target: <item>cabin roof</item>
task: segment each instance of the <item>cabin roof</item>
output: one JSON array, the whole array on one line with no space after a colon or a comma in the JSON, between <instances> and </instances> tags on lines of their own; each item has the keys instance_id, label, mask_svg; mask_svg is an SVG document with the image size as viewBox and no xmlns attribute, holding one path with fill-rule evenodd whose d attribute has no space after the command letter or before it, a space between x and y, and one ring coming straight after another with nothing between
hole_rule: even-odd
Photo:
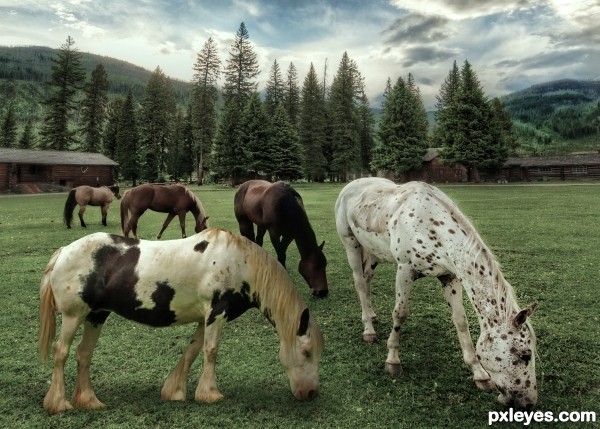
<instances>
[{"instance_id":1,"label":"cabin roof","mask_svg":"<svg viewBox=\"0 0 600 429\"><path fill-rule=\"evenodd\" d=\"M12 148L0 148L0 163L31 164L56 165L101 165L116 166L119 164L102 154L98 153L67 151L41 150L20 149Z\"/></svg>"},{"instance_id":2,"label":"cabin roof","mask_svg":"<svg viewBox=\"0 0 600 429\"><path fill-rule=\"evenodd\" d=\"M508 158L503 166L509 167L511 166L530 167L543 167L560 166L583 165L600 165L600 153L596 152L591 153L585 153L565 155L528 157L522 157Z\"/></svg>"}]
</instances>

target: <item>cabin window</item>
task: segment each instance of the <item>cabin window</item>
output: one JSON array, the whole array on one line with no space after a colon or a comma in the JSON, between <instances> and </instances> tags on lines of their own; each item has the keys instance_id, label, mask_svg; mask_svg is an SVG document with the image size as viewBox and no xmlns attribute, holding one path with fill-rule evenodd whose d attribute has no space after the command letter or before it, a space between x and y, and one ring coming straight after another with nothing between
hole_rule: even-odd
<instances>
[{"instance_id":1,"label":"cabin window","mask_svg":"<svg viewBox=\"0 0 600 429\"><path fill-rule=\"evenodd\" d=\"M462 179L463 175L463 170L461 169L455 169L454 172L455 177L459 179Z\"/></svg>"},{"instance_id":2,"label":"cabin window","mask_svg":"<svg viewBox=\"0 0 600 429\"><path fill-rule=\"evenodd\" d=\"M552 173L552 168L550 167L538 167L538 173L546 174L551 173Z\"/></svg>"},{"instance_id":3,"label":"cabin window","mask_svg":"<svg viewBox=\"0 0 600 429\"><path fill-rule=\"evenodd\" d=\"M583 175L587 174L587 166L573 166L572 169L573 174L578 174Z\"/></svg>"}]
</instances>

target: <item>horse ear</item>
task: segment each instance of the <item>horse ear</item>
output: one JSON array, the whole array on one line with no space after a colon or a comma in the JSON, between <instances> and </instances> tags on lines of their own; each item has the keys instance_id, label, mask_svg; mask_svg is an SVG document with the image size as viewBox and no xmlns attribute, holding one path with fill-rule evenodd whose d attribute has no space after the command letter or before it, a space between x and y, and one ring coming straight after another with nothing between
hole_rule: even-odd
<instances>
[{"instance_id":1,"label":"horse ear","mask_svg":"<svg viewBox=\"0 0 600 429\"><path fill-rule=\"evenodd\" d=\"M519 327L525 323L527 318L528 317L532 315L537 305L537 303L532 303L518 313L515 317L513 321L514 325L517 327Z\"/></svg>"},{"instance_id":2,"label":"horse ear","mask_svg":"<svg viewBox=\"0 0 600 429\"><path fill-rule=\"evenodd\" d=\"M322 252L325 242L326 241L324 241L319 245L319 248Z\"/></svg>"},{"instance_id":3,"label":"horse ear","mask_svg":"<svg viewBox=\"0 0 600 429\"><path fill-rule=\"evenodd\" d=\"M303 336L307 334L310 316L308 308L305 308L301 315L300 320L299 326L297 334L299 336Z\"/></svg>"}]
</instances>

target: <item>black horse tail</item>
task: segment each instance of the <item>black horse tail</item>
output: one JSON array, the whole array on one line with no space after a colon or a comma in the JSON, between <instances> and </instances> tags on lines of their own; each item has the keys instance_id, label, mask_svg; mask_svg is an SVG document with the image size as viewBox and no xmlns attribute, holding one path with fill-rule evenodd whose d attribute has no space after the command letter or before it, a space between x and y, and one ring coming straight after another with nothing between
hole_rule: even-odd
<instances>
[{"instance_id":1,"label":"black horse tail","mask_svg":"<svg viewBox=\"0 0 600 429\"><path fill-rule=\"evenodd\" d=\"M71 224L73 216L73 210L77 204L75 196L76 187L69 192L65 205L64 210L64 221L68 227L66 228L71 228Z\"/></svg>"},{"instance_id":2,"label":"black horse tail","mask_svg":"<svg viewBox=\"0 0 600 429\"><path fill-rule=\"evenodd\" d=\"M126 235L126 226L128 222L129 202L129 190L123 193L120 204L120 211L121 227L123 235L128 236L128 231Z\"/></svg>"}]
</instances>

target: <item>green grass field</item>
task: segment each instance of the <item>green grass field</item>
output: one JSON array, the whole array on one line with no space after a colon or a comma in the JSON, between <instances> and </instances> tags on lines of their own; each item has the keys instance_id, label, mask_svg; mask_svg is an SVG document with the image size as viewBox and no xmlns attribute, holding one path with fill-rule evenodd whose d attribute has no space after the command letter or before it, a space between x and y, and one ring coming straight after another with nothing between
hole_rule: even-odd
<instances>
[{"instance_id":1,"label":"green grass field","mask_svg":"<svg viewBox=\"0 0 600 429\"><path fill-rule=\"evenodd\" d=\"M488 426L488 411L504 411L493 393L477 391L462 357L456 334L437 280L419 279L412 295L411 312L401 339L402 374L394 379L383 372L394 292L394 266L381 263L373 280L375 308L380 317L378 344L366 344L361 339L360 309L344 251L335 231L333 205L342 185L294 184L301 195L318 240L325 240L330 294L325 300L313 298L297 271L298 253L293 243L288 252L289 272L324 333L327 342L320 365L321 389L319 397L309 402L295 402L277 356L278 335L258 311L251 310L224 328L217 366L217 383L226 400L212 405L161 401L160 387L191 338L195 326L156 329L138 325L113 315L107 321L92 362L92 381L98 398L109 406L105 412L78 410L48 417L41 404L49 385L52 368L37 361L38 297L39 279L54 249L95 231L119 233L118 202L113 203L106 228L101 226L99 208L89 207L86 213L87 230L76 225L68 231L61 221L66 194L0 197L0 427L25 428L282 428L460 428ZM501 263L505 276L515 288L519 304L540 303L532 321L538 337L537 371L539 390L538 411L600 411L600 257L598 212L600 207L600 186L595 184L557 184L553 185L441 186L469 217ZM192 188L202 200L212 226L238 230L233 214L233 188L214 187ZM140 219L138 231L142 238L154 239L165 215L149 212ZM192 398L202 361L201 356L192 368L188 384L188 399ZM68 396L73 386L75 367L73 346L66 370ZM180 233L176 219L168 228L163 239L179 239ZM471 310L473 337L479 333ZM188 214L188 234L194 230ZM547 427L578 426L556 423ZM524 427L503 423L503 427Z\"/></svg>"}]
</instances>

